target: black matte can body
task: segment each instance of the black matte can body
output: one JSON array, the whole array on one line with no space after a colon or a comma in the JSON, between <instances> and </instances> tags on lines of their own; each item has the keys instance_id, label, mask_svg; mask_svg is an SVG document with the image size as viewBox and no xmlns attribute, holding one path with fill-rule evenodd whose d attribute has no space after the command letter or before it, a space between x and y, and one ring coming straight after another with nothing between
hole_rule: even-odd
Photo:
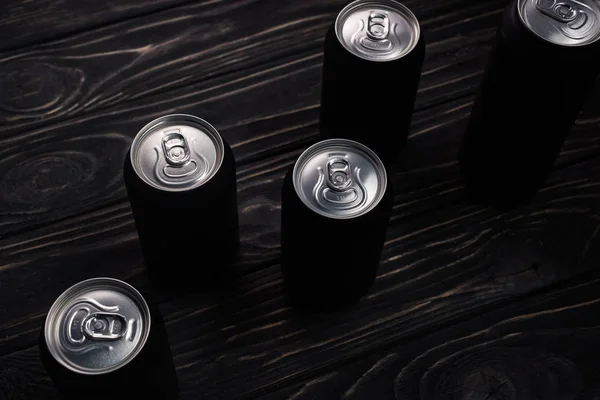
<instances>
[{"instance_id":1,"label":"black matte can body","mask_svg":"<svg viewBox=\"0 0 600 400\"><path fill-rule=\"evenodd\" d=\"M338 38L333 24L327 33L324 48L320 120L320 132L323 139L332 138L344 138L354 140L364 144L375 152L385 164L394 163L407 140L425 53L425 42L421 33L417 45L409 53L398 59L383 62L371 61L356 56L343 47Z\"/></svg>"},{"instance_id":2,"label":"black matte can body","mask_svg":"<svg viewBox=\"0 0 600 400\"><path fill-rule=\"evenodd\" d=\"M124 177L139 237L146 266L153 281L159 285L201 287L220 283L223 278L228 275L228 266L236 257L239 245L239 234L237 204L236 169L233 154L229 145L224 141L224 156L222 164L214 176L201 186L181 192L169 192L152 187L139 178L132 166L130 154L125 158Z\"/></svg>"},{"instance_id":3,"label":"black matte can body","mask_svg":"<svg viewBox=\"0 0 600 400\"><path fill-rule=\"evenodd\" d=\"M92 375L80 374L65 367L54 358L48 348L42 328L39 338L39 347L41 361L61 396L64 400L104 400L108 399L121 400L141 399L174 400L179 397L179 385L164 323L161 314L156 306L148 297L144 296L150 310L151 322L150 331L146 342L140 352L129 362L118 369L104 374Z\"/></svg>"},{"instance_id":4,"label":"black matte can body","mask_svg":"<svg viewBox=\"0 0 600 400\"><path fill-rule=\"evenodd\" d=\"M562 147L585 101L593 89L594 81L600 69L600 41L585 46L571 47L561 46L545 41L530 31L523 23L518 14L517 1L512 1L506 9L492 49L459 152L459 164L468 186L474 194L482 200L500 205L514 205L529 200L549 177Z\"/></svg>"},{"instance_id":5,"label":"black matte can body","mask_svg":"<svg viewBox=\"0 0 600 400\"><path fill-rule=\"evenodd\" d=\"M282 223L281 227L282 243L282 267L287 295L294 306L313 309L331 309L344 306L360 299L372 286L380 260L392 207L393 198L391 186L388 182L384 196L378 204L366 214L350 219L333 219L317 214L305 205L298 196L293 185L293 168L285 176L282 192Z\"/></svg>"}]
</instances>

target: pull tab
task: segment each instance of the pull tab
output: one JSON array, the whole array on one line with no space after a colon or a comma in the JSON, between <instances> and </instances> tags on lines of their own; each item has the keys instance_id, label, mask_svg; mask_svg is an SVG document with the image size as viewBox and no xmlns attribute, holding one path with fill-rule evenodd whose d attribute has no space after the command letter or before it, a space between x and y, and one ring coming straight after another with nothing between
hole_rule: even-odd
<instances>
[{"instance_id":1,"label":"pull tab","mask_svg":"<svg viewBox=\"0 0 600 400\"><path fill-rule=\"evenodd\" d=\"M578 18L580 13L576 5L569 1L544 0L537 0L536 8L541 12L546 15L560 22L565 23L569 23L574 21Z\"/></svg>"},{"instance_id":2,"label":"pull tab","mask_svg":"<svg viewBox=\"0 0 600 400\"><path fill-rule=\"evenodd\" d=\"M376 12L371 12L368 19L367 28L367 35L372 39L377 40L381 40L386 38L389 32L389 20L386 14Z\"/></svg>"},{"instance_id":3,"label":"pull tab","mask_svg":"<svg viewBox=\"0 0 600 400\"><path fill-rule=\"evenodd\" d=\"M96 313L87 316L83 323L83 332L88 339L97 340L115 340L124 336L127 330L127 321L122 315L111 313Z\"/></svg>"},{"instance_id":4,"label":"pull tab","mask_svg":"<svg viewBox=\"0 0 600 400\"><path fill-rule=\"evenodd\" d=\"M329 160L327 164L328 178L327 182L329 187L333 190L338 191L344 191L348 189L352 184L352 174L349 162L345 159L336 157Z\"/></svg>"},{"instance_id":5,"label":"pull tab","mask_svg":"<svg viewBox=\"0 0 600 400\"><path fill-rule=\"evenodd\" d=\"M343 154L331 154L325 168L318 167L320 178L313 190L316 200L323 208L331 210L348 210L362 206L366 200L366 190L360 179L360 168L352 168L350 164Z\"/></svg>"},{"instance_id":6,"label":"pull tab","mask_svg":"<svg viewBox=\"0 0 600 400\"><path fill-rule=\"evenodd\" d=\"M190 159L190 149L184 136L183 136L179 130L165 133L162 139L162 146L164 155L166 160L170 165L179 167L185 165Z\"/></svg>"},{"instance_id":7,"label":"pull tab","mask_svg":"<svg viewBox=\"0 0 600 400\"><path fill-rule=\"evenodd\" d=\"M386 14L375 12L371 12L368 18L366 26L366 31L367 35L359 37L358 41L366 50L373 52L384 53L390 51L393 47L392 41L388 38L389 30L389 20Z\"/></svg>"}]
</instances>

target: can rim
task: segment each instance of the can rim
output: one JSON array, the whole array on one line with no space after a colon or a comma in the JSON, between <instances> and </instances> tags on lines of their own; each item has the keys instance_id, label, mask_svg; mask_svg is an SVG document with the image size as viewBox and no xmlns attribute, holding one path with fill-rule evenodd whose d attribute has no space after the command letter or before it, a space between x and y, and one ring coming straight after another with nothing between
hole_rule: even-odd
<instances>
[{"instance_id":1,"label":"can rim","mask_svg":"<svg viewBox=\"0 0 600 400\"><path fill-rule=\"evenodd\" d=\"M334 28L337 39L347 51L360 58L368 61L385 63L403 58L412 52L416 47L420 39L421 33L420 25L416 16L408 7L403 4L393 0L354 0L343 8L338 14L334 23ZM340 35L340 20L345 17L360 6L371 5L379 6L387 6L395 10L400 14L404 13L410 23L415 29L415 37L411 45L406 50L395 57L390 59L374 59L363 56L352 51Z\"/></svg>"},{"instance_id":2,"label":"can rim","mask_svg":"<svg viewBox=\"0 0 600 400\"><path fill-rule=\"evenodd\" d=\"M302 152L295 163L292 172L292 182L296 194L304 205L310 210L324 217L339 220L348 220L358 218L366 214L379 205L387 190L388 182L387 172L385 166L377 154L366 146L359 142L348 139L333 138L320 141L312 145ZM303 161L311 159L311 156L317 153L325 146L338 145L350 145L362 152L365 156L370 157L373 164L380 177L380 189L376 198L358 214L351 215L327 213L317 208L311 206L304 200L305 194L301 189L299 180L300 172L300 168L304 167L306 163Z\"/></svg>"},{"instance_id":3,"label":"can rim","mask_svg":"<svg viewBox=\"0 0 600 400\"><path fill-rule=\"evenodd\" d=\"M535 0L516 0L516 6L518 18L528 31L545 42L547 43L565 48L577 48L582 47L593 44L600 40L600 32L598 32L593 40L583 41L580 43L563 44L551 41L547 38L543 36L531 27L526 18L524 14L524 8L528 2ZM595 3L598 1L591 0ZM600 8L600 5L596 4L599 8ZM600 19L600 15L598 15L599 20Z\"/></svg>"},{"instance_id":4,"label":"can rim","mask_svg":"<svg viewBox=\"0 0 600 400\"><path fill-rule=\"evenodd\" d=\"M217 129L211 124L202 118L189 114L169 114L157 118L146 124L135 136L131 144L129 157L134 171L141 180L152 187L163 191L172 192L182 192L191 190L202 186L211 180L221 168L224 159L225 151L224 141ZM158 185L151 180L146 178L143 170L136 161L135 154L139 154L136 150L147 136L162 125L173 124L173 120L182 125L188 124L189 126L202 128L202 132L209 136L215 145L217 155L217 159L213 168L211 168L211 172L201 184L185 187L168 187Z\"/></svg>"},{"instance_id":5,"label":"can rim","mask_svg":"<svg viewBox=\"0 0 600 400\"><path fill-rule=\"evenodd\" d=\"M134 359L144 347L149 336L152 321L147 302L136 288L125 282L114 278L106 277L98 277L84 280L73 285L67 289L54 301L47 314L44 326L44 338L47 348L54 359L66 368L78 374L85 375L102 375L122 368ZM134 295L136 300L145 319L145 325L144 334L140 339L134 351L129 354L121 362L114 366L97 370L84 369L75 366L59 356L59 352L49 345L55 342L50 333L51 327L56 321L58 313L66 304L86 286L91 283L96 283L102 285L115 284L127 290Z\"/></svg>"}]
</instances>

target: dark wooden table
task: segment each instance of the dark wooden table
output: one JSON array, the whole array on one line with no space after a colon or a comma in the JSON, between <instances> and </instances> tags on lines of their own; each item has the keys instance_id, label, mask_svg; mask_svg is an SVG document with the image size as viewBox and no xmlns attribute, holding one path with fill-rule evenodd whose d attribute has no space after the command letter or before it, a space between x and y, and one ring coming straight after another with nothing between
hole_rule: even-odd
<instances>
[{"instance_id":1,"label":"dark wooden table","mask_svg":"<svg viewBox=\"0 0 600 400\"><path fill-rule=\"evenodd\" d=\"M206 0L5 0L0 11L0 399L54 399L57 395L38 358L37 336L51 302L67 287L88 277L109 276L124 279L142 289L149 287L122 178L122 162L136 130L155 117L174 112L191 113L212 121L232 146L237 162L242 249L241 262L236 266L240 284L234 292L196 294L156 293L164 314L184 398L467 400L522 399L556 400L600 399L600 175L600 88L576 124L545 187L529 205L504 212L474 203L466 192L458 170L455 155L505 0L406 0L420 19L428 47L410 138L399 166L391 173L397 192L382 263L373 290L352 309L324 315L299 315L284 302L279 261L280 188L285 171L308 145L317 140L323 34L346 0Z\"/></svg>"}]
</instances>

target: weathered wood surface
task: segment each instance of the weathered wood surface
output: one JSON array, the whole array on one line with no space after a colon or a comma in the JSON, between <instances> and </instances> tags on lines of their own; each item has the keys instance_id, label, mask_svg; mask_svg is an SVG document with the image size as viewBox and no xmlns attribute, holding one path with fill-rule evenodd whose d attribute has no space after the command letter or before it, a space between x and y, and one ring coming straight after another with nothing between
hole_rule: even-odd
<instances>
[{"instance_id":1,"label":"weathered wood surface","mask_svg":"<svg viewBox=\"0 0 600 400\"><path fill-rule=\"evenodd\" d=\"M29 44L43 41L81 31L124 19L138 16L142 17L146 14L185 3L185 0L142 0L127 2L116 0L95 1L91 0L4 0L0 12L0 50L9 49L17 49ZM209 4L216 1L203 1Z\"/></svg>"},{"instance_id":2,"label":"weathered wood surface","mask_svg":"<svg viewBox=\"0 0 600 400\"><path fill-rule=\"evenodd\" d=\"M0 53L1 86L6 93L0 105L0 123L6 124L7 132L19 133L40 125L46 126L54 120L61 120L158 94L164 100L162 93L185 86L189 89L168 95L173 99L194 92L193 84L236 71L245 71L250 67L304 52L317 55L321 53L325 32L345 2L341 0L325 2L291 2L241 0L230 2L199 3L177 8L143 18L129 20L40 45L24 51ZM466 0L452 0L443 5L438 1L435 7L414 1L415 11L420 13L424 34L429 43L430 69L424 71L430 80L422 89L427 92L437 88L436 84L457 84L480 73L480 69L457 69L454 65L467 63L488 50L484 45L492 33L503 1L496 0L479 4ZM457 87L444 91L444 98L455 96ZM460 71L461 75L449 75ZM464 30L470 33L465 38Z\"/></svg>"},{"instance_id":3,"label":"weathered wood surface","mask_svg":"<svg viewBox=\"0 0 600 400\"><path fill-rule=\"evenodd\" d=\"M333 369L282 389L274 394L261 397L267 400L276 399L312 400L331 399L357 400L362 399L400 400L411 399L434 400L459 399L481 400L500 399L533 399L546 400L587 399L594 400L600 398L600 385L598 381L597 361L600 351L597 341L600 330L597 319L589 318L600 311L600 298L598 294L599 275L595 273L584 281L571 283L571 287L538 295L420 338L408 341L399 341L386 349L357 361L351 359L343 368Z\"/></svg>"},{"instance_id":4,"label":"weathered wood surface","mask_svg":"<svg viewBox=\"0 0 600 400\"><path fill-rule=\"evenodd\" d=\"M191 295L162 303L178 367L190 370L182 385L199 390L231 390L231 399L264 388L280 380L294 380L318 367L324 368L333 360L370 354L379 347L399 338L413 336L513 298L517 298L595 266L598 259L598 198L600 191L596 158L560 169L535 203L524 209L504 214L469 204L453 166L439 166L440 174L431 175L433 168L420 174L400 173L394 178L409 190L399 196L380 274L373 290L357 308L325 318L298 316L288 309L282 297L279 268L277 264L279 187L284 171L298 153L294 152L240 170L240 206L244 245L239 290L222 298L211 295ZM2 272L9 283L27 280L28 286L14 285L4 288L3 311L16 317L2 331L4 350L22 348L34 342L45 310L60 291L71 283L87 277L105 274L127 278L138 286L145 287L129 210L121 210L122 216L105 220L106 214L97 213L85 225L76 220L46 229L37 242L20 244L12 248L16 259L34 258ZM595 179L581 178L580 168L588 171ZM454 177L440 183L436 180L443 175ZM18 308L9 299L23 299ZM35 259L36 247L40 248L39 259ZM422 199L429 199L429 205L424 207Z\"/></svg>"},{"instance_id":5,"label":"weathered wood surface","mask_svg":"<svg viewBox=\"0 0 600 400\"><path fill-rule=\"evenodd\" d=\"M165 113L186 112L201 115L215 124L232 146L238 163L245 163L291 148L299 148L315 138L319 103L322 36L337 8L332 8L318 31L309 31L307 38L298 33L298 26L287 26L286 40L279 41L263 58L272 53L281 55L295 40L301 48L305 40L315 42L311 49L253 67L253 58L238 62L239 52L223 58L222 69L228 64L237 65L238 70L179 87L165 94L150 95L137 99L113 99L112 106L88 112L85 90L69 90L68 77L58 78L42 68L35 79L49 78L48 85L39 82L38 91L27 98L28 79L18 85L11 80L11 73L4 74L5 84L15 89L16 100L9 96L3 98L11 104L0 108L6 112L0 120L5 125L0 142L1 171L0 184L4 192L14 189L13 198L0 199L0 209L5 216L0 223L0 236L27 229L32 224L47 223L100 207L108 202L125 201L121 177L121 161L135 132L146 122ZM473 94L478 81L498 15L498 3L490 2L481 15L482 5L469 5L462 0L465 11L458 12L451 9L423 21L425 27L430 26L428 53L418 99L418 108L427 108L456 97ZM101 65L117 66L118 48L125 44L112 37L108 41L114 48L109 50L105 63L101 61L105 53L100 52L97 59L71 61L102 71L103 76L83 79L92 82L108 80L105 90L112 91L116 82L128 82L127 77ZM184 59L175 59L186 72L177 74L177 65L162 67L172 57L158 50L147 62L134 63L136 71L158 68L153 79L161 77L163 86L178 81L190 73ZM131 96L139 91L135 86L153 90L152 78L136 74L127 87ZM196 79L200 79L203 70L213 68L210 58L197 57L189 61ZM179 32L171 26L171 35L156 35L188 51L194 51L193 44L179 38ZM42 101L47 85L51 96L45 104L36 104L33 111L19 112L18 102ZM468 19L463 23L471 25L473 36L457 34L457 18ZM306 16L321 12L321 2L315 2L314 10L303 2ZM70 44L67 48L80 53L94 46ZM38 171L52 171L55 167L69 170L66 174L52 173L52 178ZM58 55L47 64L60 69L62 56ZM10 60L0 66L21 74ZM36 196L32 203L30 196L38 187L44 192L43 197ZM56 91L51 82L63 83L64 87ZM238 20L245 20L246 12L233 15ZM163 24L151 24L152 29L162 30ZM436 8L429 6L423 10L432 14ZM63 104L66 98L72 98L73 103ZM63 92L65 99L53 98ZM153 37L149 34L132 37ZM113 73L115 80L107 79ZM211 54L219 54L216 48Z\"/></svg>"},{"instance_id":6,"label":"weathered wood surface","mask_svg":"<svg viewBox=\"0 0 600 400\"><path fill-rule=\"evenodd\" d=\"M395 376L421 354L446 342L464 337L455 351L446 348L423 361L423 366L483 342L475 335L471 344L469 334L545 305L538 292L547 290L553 308L579 302L579 294L595 294L600 286L593 280L586 287L557 291L556 286L580 275L593 273L600 260L600 89L581 116L557 163L557 171L530 205L504 212L475 204L466 194L454 159L503 1L408 1L422 21L429 46L409 143L401 162L391 174L396 189L395 206L377 284L360 305L331 315L299 315L285 305L279 271L279 189L285 172L307 145L316 141L322 35L343 2L205 2L170 8L0 55L0 87L11 96L0 95L0 398L35 399L56 396L38 360L35 344L44 315L54 298L75 281L105 274L127 280L142 289L149 289L121 176L123 157L137 129L153 117L172 112L190 112L213 122L233 147L238 165L239 212L243 245L236 286L221 294L188 294L154 292L165 318L185 398L366 398L366 392L392 396ZM434 390L445 390L450 398L469 398L443 388L454 388L457 373L454 358L436 368L427 378L417 377L425 388L408 387L402 399L444 399ZM532 348L511 353L518 343L496 338L509 354L531 360L543 375L548 362L567 383L572 370L546 357L552 347L525 345ZM559 392L500 392L487 398L576 398L570 385L563 397L544 397ZM570 313L557 313L549 332L562 341L560 329L573 329ZM484 346L473 362L514 365ZM579 358L566 356L593 378L594 369ZM386 372L372 379L367 371L381 362ZM587 307L590 326L598 325L595 309ZM580 398L594 398L586 395L592 388L581 380ZM527 371L511 377L518 385L528 379ZM464 386L484 385L475 374ZM592 347L590 336L580 336L581 346ZM403 343L414 343L415 352L406 354ZM228 28L211 30L208 20ZM545 337L528 326L534 338ZM361 391L346 394L355 384ZM357 373L368 377L357 383ZM129 50L147 48L146 54ZM483 389L473 391L473 400Z\"/></svg>"},{"instance_id":7,"label":"weathered wood surface","mask_svg":"<svg viewBox=\"0 0 600 400\"><path fill-rule=\"evenodd\" d=\"M459 324L443 329L436 329L429 335L398 339L361 358L345 354L330 361L324 368L314 369L302 379L273 381L271 393L262 390L241 398L313 400L326 399L422 399L426 400L451 399L533 399L548 400L597 399L600 393L597 377L597 359L600 354L597 339L600 329L597 319L592 317L600 311L598 289L600 275L595 271L567 284L567 288L555 288L472 318L461 320ZM30 398L57 399L56 392L39 361L36 347L11 354L0 359L0 396L17 399ZM210 383L216 378L231 374L225 365L203 366L203 376L196 375L196 366L180 363L177 374L182 382L182 399L211 398L229 398L228 386ZM204 330L207 338L213 330L208 324ZM213 357L224 359L218 348ZM249 371L248 375L256 375L258 371ZM200 310L199 316L210 311ZM168 324L171 328L175 316Z\"/></svg>"}]
</instances>

